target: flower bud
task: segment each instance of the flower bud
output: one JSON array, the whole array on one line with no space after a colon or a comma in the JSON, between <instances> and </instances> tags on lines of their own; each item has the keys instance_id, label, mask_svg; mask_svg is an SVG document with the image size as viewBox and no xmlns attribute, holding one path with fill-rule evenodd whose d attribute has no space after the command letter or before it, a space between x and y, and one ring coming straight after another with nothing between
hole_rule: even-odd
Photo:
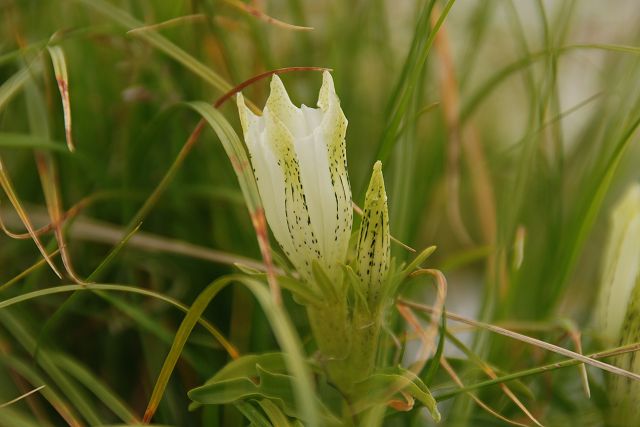
<instances>
[{"instance_id":1,"label":"flower bud","mask_svg":"<svg viewBox=\"0 0 640 427\"><path fill-rule=\"evenodd\" d=\"M384 281L389 270L390 260L390 239L387 197L381 168L383 164L379 161L374 164L372 176L366 193L361 226L357 246L356 272L363 282L368 292L368 299L372 302L376 300L379 294L382 282Z\"/></svg>"}]
</instances>

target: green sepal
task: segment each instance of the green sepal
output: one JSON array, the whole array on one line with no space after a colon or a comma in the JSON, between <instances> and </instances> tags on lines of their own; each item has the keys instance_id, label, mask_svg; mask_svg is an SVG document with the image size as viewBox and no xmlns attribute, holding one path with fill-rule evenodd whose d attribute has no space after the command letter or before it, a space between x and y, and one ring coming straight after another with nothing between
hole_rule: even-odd
<instances>
[{"instance_id":1,"label":"green sepal","mask_svg":"<svg viewBox=\"0 0 640 427\"><path fill-rule=\"evenodd\" d=\"M279 285L283 288L291 292L295 302L301 305L310 306L318 306L322 304L323 298L320 294L310 287L309 284L290 276L278 276L277 280Z\"/></svg>"},{"instance_id":2,"label":"green sepal","mask_svg":"<svg viewBox=\"0 0 640 427\"><path fill-rule=\"evenodd\" d=\"M276 266L283 270L284 273L289 276L293 276L294 270L289 261L280 253L276 251L272 250L271 255L275 266Z\"/></svg>"},{"instance_id":3,"label":"green sepal","mask_svg":"<svg viewBox=\"0 0 640 427\"><path fill-rule=\"evenodd\" d=\"M326 273L324 269L317 260L313 260L311 264L312 268L312 275L314 279L316 285L321 294L325 301L339 301L339 294L336 285L340 287L340 283L333 283Z\"/></svg>"},{"instance_id":4,"label":"green sepal","mask_svg":"<svg viewBox=\"0 0 640 427\"><path fill-rule=\"evenodd\" d=\"M341 265L345 278L345 282L348 286L348 290L352 291L353 298L355 302L357 307L361 307L365 309L367 313L370 313L369 305L365 294L365 290L362 281L359 277L355 272L351 266L345 265Z\"/></svg>"},{"instance_id":5,"label":"green sepal","mask_svg":"<svg viewBox=\"0 0 640 427\"><path fill-rule=\"evenodd\" d=\"M401 285L409 276L412 273L417 269L419 269L421 264L436 250L436 246L430 246L417 255L407 266L396 272L395 265L393 262L386 280L382 285L382 292L380 301L392 301L396 296Z\"/></svg>"},{"instance_id":6,"label":"green sepal","mask_svg":"<svg viewBox=\"0 0 640 427\"><path fill-rule=\"evenodd\" d=\"M291 276L278 276L277 281L281 288L290 291L295 302L301 305L308 306L319 306L322 302L322 296L316 292L306 283ZM233 264L243 273L253 277L266 279L266 273L238 263Z\"/></svg>"},{"instance_id":7,"label":"green sepal","mask_svg":"<svg viewBox=\"0 0 640 427\"><path fill-rule=\"evenodd\" d=\"M436 246L430 246L421 252L404 268L398 273L399 280L403 280L407 277L421 265L430 255L434 253L437 248Z\"/></svg>"}]
</instances>

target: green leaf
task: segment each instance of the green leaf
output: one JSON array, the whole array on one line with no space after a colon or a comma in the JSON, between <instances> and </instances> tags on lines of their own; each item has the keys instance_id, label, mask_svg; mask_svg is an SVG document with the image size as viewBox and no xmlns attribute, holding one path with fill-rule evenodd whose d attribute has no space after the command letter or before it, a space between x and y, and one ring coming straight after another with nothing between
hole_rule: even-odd
<instances>
[{"instance_id":1,"label":"green leaf","mask_svg":"<svg viewBox=\"0 0 640 427\"><path fill-rule=\"evenodd\" d=\"M259 365L272 372L285 373L286 367L285 354L278 352L267 353L256 355L245 355L237 359L230 362L217 372L206 384L241 377L254 377L258 376L257 366Z\"/></svg>"},{"instance_id":2,"label":"green leaf","mask_svg":"<svg viewBox=\"0 0 640 427\"><path fill-rule=\"evenodd\" d=\"M400 367L396 367L379 371L373 374L361 383L357 384L353 395L361 397L352 404L353 411L358 413L377 405L386 403L399 393L403 392L410 395L426 407L435 421L439 422L441 417L436 405L436 402L427 386L413 373Z\"/></svg>"},{"instance_id":3,"label":"green leaf","mask_svg":"<svg viewBox=\"0 0 640 427\"><path fill-rule=\"evenodd\" d=\"M217 375L204 385L189 391L188 395L194 401L201 404L212 404L217 405L235 403L239 401L253 399L261 400L268 399L279 409L289 416L301 419L305 418L304 411L297 404L295 393L292 383L293 376L275 371L278 370L283 371L285 358L282 353L270 353L272 354L248 356L241 358L242 360L232 362ZM321 425L336 424L337 420L321 402L317 402L322 417L325 422ZM254 361L262 360L272 365L275 370L268 369Z\"/></svg>"},{"instance_id":4,"label":"green leaf","mask_svg":"<svg viewBox=\"0 0 640 427\"><path fill-rule=\"evenodd\" d=\"M262 399L257 401L258 403L266 414L274 427L288 427L291 425L288 420L286 416L282 412L278 406L270 400L266 399Z\"/></svg>"},{"instance_id":5,"label":"green leaf","mask_svg":"<svg viewBox=\"0 0 640 427\"><path fill-rule=\"evenodd\" d=\"M311 374L305 362L300 341L289 319L281 305L276 304L264 284L244 276L227 276L217 280L207 287L196 299L179 328L172 346L160 372L146 411L144 421L149 421L153 416L168 383L169 378L186 343L187 339L197 320L214 296L225 286L232 281L236 281L247 286L259 301L269 321L279 343L287 355L286 360L288 371L294 373L288 378L293 388L296 405L300 408L303 420L310 426L317 426L320 406L315 395ZM231 385L237 390L247 390L248 385L242 381Z\"/></svg>"},{"instance_id":6,"label":"green leaf","mask_svg":"<svg viewBox=\"0 0 640 427\"><path fill-rule=\"evenodd\" d=\"M235 403L235 407L251 422L250 427L273 427L269 421L258 408L255 407L252 403L244 401ZM189 407L191 408L194 403Z\"/></svg>"}]
</instances>

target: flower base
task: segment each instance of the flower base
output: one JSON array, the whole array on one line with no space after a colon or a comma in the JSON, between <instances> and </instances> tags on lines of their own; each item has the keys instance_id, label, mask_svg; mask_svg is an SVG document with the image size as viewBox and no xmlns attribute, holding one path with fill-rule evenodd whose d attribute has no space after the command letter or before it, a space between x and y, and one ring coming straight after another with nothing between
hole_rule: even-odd
<instances>
[{"instance_id":1,"label":"flower base","mask_svg":"<svg viewBox=\"0 0 640 427\"><path fill-rule=\"evenodd\" d=\"M326 305L321 307L308 307L307 311L311 327L319 349L321 362L324 367L331 382L348 398L356 384L368 378L374 371L380 332L381 318L379 313L369 313L365 310L356 310L350 314L345 306Z\"/></svg>"}]
</instances>

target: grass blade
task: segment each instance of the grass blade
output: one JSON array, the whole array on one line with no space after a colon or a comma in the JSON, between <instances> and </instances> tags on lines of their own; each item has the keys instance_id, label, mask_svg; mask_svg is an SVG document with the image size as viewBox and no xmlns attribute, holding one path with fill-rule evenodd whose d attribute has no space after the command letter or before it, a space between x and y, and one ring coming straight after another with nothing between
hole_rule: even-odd
<instances>
[{"instance_id":1,"label":"grass blade","mask_svg":"<svg viewBox=\"0 0 640 427\"><path fill-rule=\"evenodd\" d=\"M450 319L474 326L527 343L581 362L632 380L640 381L640 375L597 360L541 340L511 331L501 327L469 319L450 312L446 312L446 316ZM400 300L399 303L416 309L431 312L432 308L424 305L405 300Z\"/></svg>"},{"instance_id":2,"label":"grass blade","mask_svg":"<svg viewBox=\"0 0 640 427\"><path fill-rule=\"evenodd\" d=\"M235 279L232 277L223 277L210 284L196 299L189 309L177 332L171 347L165 359L164 363L156 381L155 385L143 417L143 423L149 423L153 417L158 407L175 366L186 342L196 322L201 316L205 309L220 290Z\"/></svg>"},{"instance_id":3,"label":"grass blade","mask_svg":"<svg viewBox=\"0 0 640 427\"><path fill-rule=\"evenodd\" d=\"M62 102L66 140L69 151L73 152L75 149L72 136L72 122L69 93L69 82L66 61L63 50L60 46L48 46L48 50L51 58Z\"/></svg>"},{"instance_id":4,"label":"grass blade","mask_svg":"<svg viewBox=\"0 0 640 427\"><path fill-rule=\"evenodd\" d=\"M1 158L0 159L0 185L3 189L21 220L43 257L57 276L62 279L62 275L49 256L47 251L42 244L35 232L35 230L26 212L23 208L14 190L10 180L7 174Z\"/></svg>"},{"instance_id":5,"label":"grass blade","mask_svg":"<svg viewBox=\"0 0 640 427\"><path fill-rule=\"evenodd\" d=\"M0 87L0 110L17 94L25 83L29 80L30 76L30 70L25 67L20 70L4 82Z\"/></svg>"},{"instance_id":6,"label":"grass blade","mask_svg":"<svg viewBox=\"0 0 640 427\"><path fill-rule=\"evenodd\" d=\"M36 393L45 387L46 387L46 385L42 385L40 386L35 388L11 400L4 403L0 404L0 409L2 409L12 405L29 396L35 393Z\"/></svg>"},{"instance_id":7,"label":"grass blade","mask_svg":"<svg viewBox=\"0 0 640 427\"><path fill-rule=\"evenodd\" d=\"M154 31L137 31L132 34L155 47L186 67L222 93L229 91L233 86L215 72L166 38ZM103 0L76 0L108 17L129 30L136 29L145 25L121 9Z\"/></svg>"}]
</instances>

